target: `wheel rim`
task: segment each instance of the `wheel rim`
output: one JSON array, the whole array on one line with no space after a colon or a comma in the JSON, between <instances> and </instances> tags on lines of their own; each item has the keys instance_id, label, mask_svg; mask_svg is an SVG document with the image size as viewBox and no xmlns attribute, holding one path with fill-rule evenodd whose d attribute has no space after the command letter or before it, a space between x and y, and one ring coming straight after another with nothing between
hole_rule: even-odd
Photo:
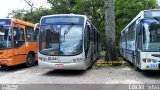
<instances>
[{"instance_id":1,"label":"wheel rim","mask_svg":"<svg viewBox=\"0 0 160 90\"><path fill-rule=\"evenodd\" d=\"M30 67L33 65L33 56L29 55L29 56L27 60L27 66Z\"/></svg>"}]
</instances>

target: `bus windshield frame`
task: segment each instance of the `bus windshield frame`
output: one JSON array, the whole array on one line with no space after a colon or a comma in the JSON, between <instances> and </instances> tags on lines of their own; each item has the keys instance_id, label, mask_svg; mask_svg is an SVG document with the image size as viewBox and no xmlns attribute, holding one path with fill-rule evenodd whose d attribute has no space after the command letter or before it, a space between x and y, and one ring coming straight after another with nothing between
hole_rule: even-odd
<instances>
[{"instance_id":1,"label":"bus windshield frame","mask_svg":"<svg viewBox=\"0 0 160 90\"><path fill-rule=\"evenodd\" d=\"M143 31L142 36L142 50L145 52L160 52L160 18L147 18L143 19L143 28L142 33Z\"/></svg>"},{"instance_id":2,"label":"bus windshield frame","mask_svg":"<svg viewBox=\"0 0 160 90\"><path fill-rule=\"evenodd\" d=\"M39 45L39 49L40 53L45 55L52 56L72 56L77 55L81 53L82 53L83 49L82 44L83 46L83 28L84 24L76 24L70 23L66 24L62 23L63 24L45 24L40 26L40 32ZM44 48L43 44L46 43L46 45Z\"/></svg>"}]
</instances>

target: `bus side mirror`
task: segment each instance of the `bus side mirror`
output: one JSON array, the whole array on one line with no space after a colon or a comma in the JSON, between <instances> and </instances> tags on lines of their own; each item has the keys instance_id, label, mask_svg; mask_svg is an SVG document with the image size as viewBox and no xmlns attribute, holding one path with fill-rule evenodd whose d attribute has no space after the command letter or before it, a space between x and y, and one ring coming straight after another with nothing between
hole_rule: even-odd
<instances>
[{"instance_id":1,"label":"bus side mirror","mask_svg":"<svg viewBox=\"0 0 160 90\"><path fill-rule=\"evenodd\" d=\"M38 23L36 23L34 27L34 31L35 30L38 28L39 30L40 24Z\"/></svg>"}]
</instances>

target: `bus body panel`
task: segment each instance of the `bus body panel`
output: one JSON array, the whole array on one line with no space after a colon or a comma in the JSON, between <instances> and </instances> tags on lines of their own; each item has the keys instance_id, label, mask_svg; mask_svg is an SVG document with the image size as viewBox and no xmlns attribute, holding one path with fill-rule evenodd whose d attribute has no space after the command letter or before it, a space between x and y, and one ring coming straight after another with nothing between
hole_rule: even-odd
<instances>
[{"instance_id":1,"label":"bus body panel","mask_svg":"<svg viewBox=\"0 0 160 90\"><path fill-rule=\"evenodd\" d=\"M160 53L158 52L141 52L141 56L140 60L141 66L139 67L143 70L159 70L160 68L160 56L159 58ZM143 61L145 58L146 62ZM158 56L159 57L156 56L157 54ZM154 57L154 55L155 55L155 56Z\"/></svg>"},{"instance_id":2,"label":"bus body panel","mask_svg":"<svg viewBox=\"0 0 160 90\"><path fill-rule=\"evenodd\" d=\"M58 69L64 69L79 70L83 70L87 69L87 68L89 64L89 63L83 56L83 54L78 55L74 56L46 56L39 53L39 59L38 64L39 62L39 67L43 68Z\"/></svg>"},{"instance_id":3,"label":"bus body panel","mask_svg":"<svg viewBox=\"0 0 160 90\"><path fill-rule=\"evenodd\" d=\"M0 65L6 65L7 63L8 66L12 65L13 54L12 54L13 52L13 50L11 49L7 49L9 50L0 50ZM10 53L8 52L12 52L12 53Z\"/></svg>"}]
</instances>

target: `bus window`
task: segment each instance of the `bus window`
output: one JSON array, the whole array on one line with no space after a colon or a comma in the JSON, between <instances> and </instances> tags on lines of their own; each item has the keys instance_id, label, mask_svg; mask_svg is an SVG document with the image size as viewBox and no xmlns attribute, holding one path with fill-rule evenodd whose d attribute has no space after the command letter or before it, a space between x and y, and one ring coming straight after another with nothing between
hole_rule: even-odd
<instances>
[{"instance_id":1,"label":"bus window","mask_svg":"<svg viewBox=\"0 0 160 90\"><path fill-rule=\"evenodd\" d=\"M141 25L140 22L137 26L138 35L137 36L137 41L138 45L137 45L139 49L142 49L142 32Z\"/></svg>"},{"instance_id":2,"label":"bus window","mask_svg":"<svg viewBox=\"0 0 160 90\"><path fill-rule=\"evenodd\" d=\"M10 27L6 26L0 26L0 49L11 48L12 44L11 46L11 37L12 39L11 34Z\"/></svg>"},{"instance_id":3,"label":"bus window","mask_svg":"<svg viewBox=\"0 0 160 90\"><path fill-rule=\"evenodd\" d=\"M24 43L24 29L20 28L14 27L14 32L13 30L14 38L14 47L16 48L22 46Z\"/></svg>"},{"instance_id":4,"label":"bus window","mask_svg":"<svg viewBox=\"0 0 160 90\"><path fill-rule=\"evenodd\" d=\"M36 28L34 31L34 40L36 40L37 42L39 33L39 28Z\"/></svg>"},{"instance_id":5,"label":"bus window","mask_svg":"<svg viewBox=\"0 0 160 90\"><path fill-rule=\"evenodd\" d=\"M34 41L34 34L33 27L26 26L26 41L29 42Z\"/></svg>"}]
</instances>

